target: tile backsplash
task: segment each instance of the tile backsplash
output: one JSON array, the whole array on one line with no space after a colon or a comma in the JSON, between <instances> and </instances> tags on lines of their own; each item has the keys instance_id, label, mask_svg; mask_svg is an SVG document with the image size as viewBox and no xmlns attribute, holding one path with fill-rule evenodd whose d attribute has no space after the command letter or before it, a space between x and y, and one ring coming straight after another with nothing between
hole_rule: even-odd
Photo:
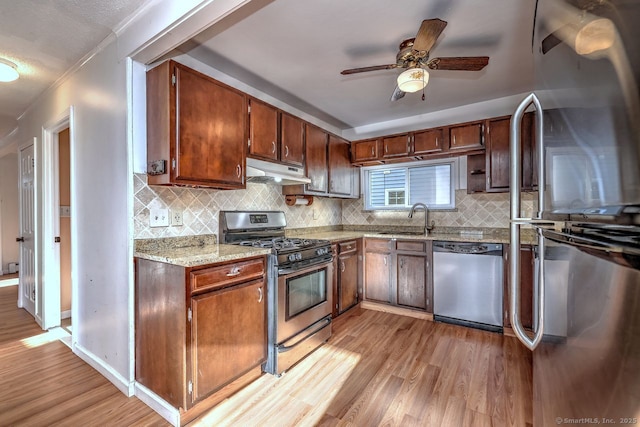
<instances>
[{"instance_id":1,"label":"tile backsplash","mask_svg":"<svg viewBox=\"0 0 640 427\"><path fill-rule=\"evenodd\" d=\"M509 227L510 202L508 193L481 193L467 194L466 190L457 190L455 194L456 202L456 211L430 211L430 220L435 220L435 227L473 227L504 228ZM364 211L364 198L344 201L342 207L342 225L372 225L376 226L385 225L420 226L424 223L424 217L422 212L417 213L413 219L408 219L408 211ZM530 217L536 208L537 202L537 193L522 193L522 209L523 215Z\"/></svg>"},{"instance_id":2,"label":"tile backsplash","mask_svg":"<svg viewBox=\"0 0 640 427\"><path fill-rule=\"evenodd\" d=\"M134 239L196 235L205 234L218 234L218 216L220 210L281 210L285 212L288 227L297 228L340 225L342 221L342 203L340 199L314 198L312 206L287 206L280 186L248 183L246 190L217 190L180 187L148 186L146 174L134 174ZM161 209L165 208L183 211L183 226L149 227L150 209Z\"/></svg>"},{"instance_id":3,"label":"tile backsplash","mask_svg":"<svg viewBox=\"0 0 640 427\"><path fill-rule=\"evenodd\" d=\"M315 197L312 206L287 206L279 186L248 183L246 190L216 190L181 187L148 186L146 174L134 174L134 239L212 234L218 234L218 214L220 210L281 210L285 212L288 227L293 228L319 227L341 225L398 225L419 226L423 224L423 214L419 213L409 220L406 211L364 211L363 199L355 200L345 200ZM437 227L475 227L506 228L509 224L509 193L479 193L468 195L465 190L456 190L456 211L430 211L430 218L435 221ZM160 209L164 208L183 211L183 226L149 227L150 209ZM522 203L523 215L530 217L536 208L537 193L523 193Z\"/></svg>"}]
</instances>

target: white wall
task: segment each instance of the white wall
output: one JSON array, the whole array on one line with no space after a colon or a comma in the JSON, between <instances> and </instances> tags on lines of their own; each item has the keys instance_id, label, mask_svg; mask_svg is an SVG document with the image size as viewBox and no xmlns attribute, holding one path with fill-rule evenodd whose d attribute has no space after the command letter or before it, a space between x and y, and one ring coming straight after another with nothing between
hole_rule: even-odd
<instances>
[{"instance_id":1,"label":"white wall","mask_svg":"<svg viewBox=\"0 0 640 427\"><path fill-rule=\"evenodd\" d=\"M15 153L10 153L0 158L0 250L0 269L6 274L8 271L8 262L19 262L19 245L15 239L19 236L18 183L18 155Z\"/></svg>"}]
</instances>

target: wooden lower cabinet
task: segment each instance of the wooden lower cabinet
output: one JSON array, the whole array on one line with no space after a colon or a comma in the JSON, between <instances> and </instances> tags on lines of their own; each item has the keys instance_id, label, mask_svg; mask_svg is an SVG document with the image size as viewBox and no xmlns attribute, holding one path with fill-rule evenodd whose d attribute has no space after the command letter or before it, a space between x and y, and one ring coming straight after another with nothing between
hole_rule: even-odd
<instances>
[{"instance_id":1,"label":"wooden lower cabinet","mask_svg":"<svg viewBox=\"0 0 640 427\"><path fill-rule=\"evenodd\" d=\"M396 298L398 306L399 305L426 310L427 306L427 282L426 278L427 268L427 255L419 255L397 254L397 273L396 277L397 289Z\"/></svg>"},{"instance_id":2,"label":"wooden lower cabinet","mask_svg":"<svg viewBox=\"0 0 640 427\"><path fill-rule=\"evenodd\" d=\"M136 270L135 275L136 297L135 307L136 381L156 394L180 412L181 423L186 423L263 374L261 366L267 359L267 346L265 257L261 256L237 261L194 267L186 267L138 258L135 259Z\"/></svg>"},{"instance_id":3,"label":"wooden lower cabinet","mask_svg":"<svg viewBox=\"0 0 640 427\"><path fill-rule=\"evenodd\" d=\"M390 262L391 257L390 253L380 253L367 250L365 257L365 299L372 301L387 303L391 303L390 283L391 275Z\"/></svg>"},{"instance_id":4,"label":"wooden lower cabinet","mask_svg":"<svg viewBox=\"0 0 640 427\"><path fill-rule=\"evenodd\" d=\"M267 295L263 280L256 280L248 283L196 296L191 299L192 313L192 328L191 341L193 360L193 386L192 401L195 402L217 390L244 374L248 368L258 366L266 360L266 348L264 341L264 334L266 327L266 306L262 303Z\"/></svg>"},{"instance_id":5,"label":"wooden lower cabinet","mask_svg":"<svg viewBox=\"0 0 640 427\"><path fill-rule=\"evenodd\" d=\"M432 291L429 266L429 260L431 249L431 242L418 240L372 239L365 239L365 292L364 299L388 304L431 312L431 297Z\"/></svg>"},{"instance_id":6,"label":"wooden lower cabinet","mask_svg":"<svg viewBox=\"0 0 640 427\"><path fill-rule=\"evenodd\" d=\"M520 264L521 272L520 295L520 320L524 328L532 330L533 320L533 303L534 281L535 257L535 247L530 245L522 245L520 251ZM510 315L510 299L511 291L508 256L509 252L509 244L503 245L504 263L504 298L503 302L504 310L504 327L512 327Z\"/></svg>"}]
</instances>

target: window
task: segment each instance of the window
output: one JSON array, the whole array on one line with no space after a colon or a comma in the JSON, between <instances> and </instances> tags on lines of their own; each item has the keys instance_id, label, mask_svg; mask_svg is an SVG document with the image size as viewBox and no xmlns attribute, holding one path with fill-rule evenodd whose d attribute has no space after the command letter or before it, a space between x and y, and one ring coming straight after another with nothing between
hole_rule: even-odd
<instances>
[{"instance_id":1,"label":"window","mask_svg":"<svg viewBox=\"0 0 640 427\"><path fill-rule=\"evenodd\" d=\"M409 165L379 166L363 168L365 204L365 210L396 209L408 209L414 204L420 202L425 204L431 209L455 209L455 190L456 160L441 161Z\"/></svg>"}]
</instances>

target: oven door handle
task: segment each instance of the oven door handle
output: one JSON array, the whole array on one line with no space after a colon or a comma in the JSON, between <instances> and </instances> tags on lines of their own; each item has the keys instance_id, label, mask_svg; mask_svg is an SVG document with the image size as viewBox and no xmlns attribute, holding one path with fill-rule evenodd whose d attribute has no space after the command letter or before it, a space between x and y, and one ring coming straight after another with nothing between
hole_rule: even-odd
<instances>
[{"instance_id":1,"label":"oven door handle","mask_svg":"<svg viewBox=\"0 0 640 427\"><path fill-rule=\"evenodd\" d=\"M294 267L292 268L278 268L278 275L285 275L293 273L297 273L310 268L319 266L325 264L330 264L333 260L333 256L329 255L318 259L317 261L307 264L306 264L299 268Z\"/></svg>"},{"instance_id":2,"label":"oven door handle","mask_svg":"<svg viewBox=\"0 0 640 427\"><path fill-rule=\"evenodd\" d=\"M302 331L311 330L309 332L296 342L293 345L287 346L284 344L277 345L277 349L278 353L284 353L294 349L294 348L322 330L331 324L331 317L326 317L311 325Z\"/></svg>"}]
</instances>

